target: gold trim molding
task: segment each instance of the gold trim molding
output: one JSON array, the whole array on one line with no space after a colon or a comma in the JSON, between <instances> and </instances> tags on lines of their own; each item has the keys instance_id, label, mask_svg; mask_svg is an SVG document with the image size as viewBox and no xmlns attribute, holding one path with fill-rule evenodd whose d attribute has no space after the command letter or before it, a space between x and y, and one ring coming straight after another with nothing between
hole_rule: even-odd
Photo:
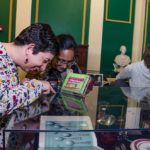
<instances>
[{"instance_id":1,"label":"gold trim molding","mask_svg":"<svg viewBox=\"0 0 150 150\"><path fill-rule=\"evenodd\" d=\"M108 16L108 10L109 12L108 8L109 4L109 0L106 0L106 8L105 17L105 21L113 22L120 23L131 24L132 20L132 10L133 0L130 0L130 4L129 17L127 21L125 20L120 20L110 19Z\"/></svg>"},{"instance_id":2,"label":"gold trim molding","mask_svg":"<svg viewBox=\"0 0 150 150\"><path fill-rule=\"evenodd\" d=\"M8 42L12 41L11 40L12 32L12 16L13 4L13 0L10 0L9 11L9 25L8 29L9 27L8 32Z\"/></svg>"},{"instance_id":3,"label":"gold trim molding","mask_svg":"<svg viewBox=\"0 0 150 150\"><path fill-rule=\"evenodd\" d=\"M8 38L7 36L8 42L11 42L12 34L12 23L13 9L13 0L10 0L9 3L9 9L8 22Z\"/></svg>"},{"instance_id":4,"label":"gold trim molding","mask_svg":"<svg viewBox=\"0 0 150 150\"><path fill-rule=\"evenodd\" d=\"M81 44L84 44L85 40L85 33L86 19L87 3L87 0L84 0L83 13L82 29L81 38ZM36 0L36 4L34 5L36 5L35 12L35 23L37 23L39 18L39 0Z\"/></svg>"},{"instance_id":5,"label":"gold trim molding","mask_svg":"<svg viewBox=\"0 0 150 150\"><path fill-rule=\"evenodd\" d=\"M149 4L150 0L146 0L146 5L145 18L145 24L144 37L144 45L143 50L145 50L146 46L147 38L147 34L148 26L147 28L148 24L148 17L149 13L148 15L149 9Z\"/></svg>"},{"instance_id":6,"label":"gold trim molding","mask_svg":"<svg viewBox=\"0 0 150 150\"><path fill-rule=\"evenodd\" d=\"M39 11L39 0L36 0L36 4L34 5L36 5L35 12L35 23L39 22L38 21Z\"/></svg>"}]
</instances>

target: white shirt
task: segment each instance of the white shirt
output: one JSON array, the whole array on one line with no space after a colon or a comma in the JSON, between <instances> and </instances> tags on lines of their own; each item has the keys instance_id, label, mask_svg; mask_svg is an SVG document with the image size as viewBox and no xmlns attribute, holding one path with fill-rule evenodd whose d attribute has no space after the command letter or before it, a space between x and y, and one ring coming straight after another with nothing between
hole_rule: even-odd
<instances>
[{"instance_id":1,"label":"white shirt","mask_svg":"<svg viewBox=\"0 0 150 150\"><path fill-rule=\"evenodd\" d=\"M140 61L140 62L133 63L124 68L123 71L122 71L117 75L116 79L129 79L129 83L131 87L150 87L150 73L149 69L145 66L144 61Z\"/></svg>"}]
</instances>

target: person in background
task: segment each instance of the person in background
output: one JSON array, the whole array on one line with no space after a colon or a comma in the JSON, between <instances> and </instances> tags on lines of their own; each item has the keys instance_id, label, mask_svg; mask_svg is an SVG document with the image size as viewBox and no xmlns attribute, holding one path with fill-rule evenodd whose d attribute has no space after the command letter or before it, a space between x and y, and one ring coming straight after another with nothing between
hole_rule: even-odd
<instances>
[{"instance_id":1,"label":"person in background","mask_svg":"<svg viewBox=\"0 0 150 150\"><path fill-rule=\"evenodd\" d=\"M14 42L8 43L0 43L0 115L4 115L8 114L14 110L15 109L21 106L21 107L29 104L36 100L42 93L46 94L50 92L55 93L54 89L51 86L48 81L38 80L33 79L31 80L26 80L22 82L19 79L19 78L17 70L17 66L21 67L25 72L34 71L43 71L45 70L48 63L54 56L57 52L57 44L54 33L53 32L51 28L48 24L38 23L36 23L26 28L15 38Z\"/></svg>"},{"instance_id":2,"label":"person in background","mask_svg":"<svg viewBox=\"0 0 150 150\"><path fill-rule=\"evenodd\" d=\"M82 73L76 62L75 58L76 48L77 45L72 35L68 34L62 34L58 35L56 39L57 39L58 48L59 50L57 54L49 63L47 67L45 72L40 73L37 71L30 71L26 76L26 78L32 79L34 78L42 80L48 81L55 90L56 91L58 92L60 89L62 82L63 82L68 70L75 73ZM52 100L56 96L51 94L42 94L38 101L40 101L39 102L44 100L48 102ZM55 109L59 106L57 103L53 105L54 110ZM55 112L57 111L53 111L53 115Z\"/></svg>"},{"instance_id":3,"label":"person in background","mask_svg":"<svg viewBox=\"0 0 150 150\"><path fill-rule=\"evenodd\" d=\"M76 60L75 59L76 47L77 45L73 37L69 34L61 34L57 36L57 40L59 48L59 52L53 59L50 63L48 67L48 68L42 77L43 80L46 80L51 82L52 84L58 82L62 82L64 79L68 71L76 73L82 73L80 69L77 64Z\"/></svg>"},{"instance_id":4,"label":"person in background","mask_svg":"<svg viewBox=\"0 0 150 150\"><path fill-rule=\"evenodd\" d=\"M27 78L36 78L48 81L57 92L58 94L53 95L51 94L44 94L39 98L38 102L42 102L44 101L49 103L49 110L48 114L51 115L69 115L65 113L70 113L66 110L65 112L64 110L57 100L55 101L56 98L59 93L61 85L63 82L68 70L75 73L82 73L76 62L75 57L76 49L77 45L73 37L69 34L61 34L57 36L57 43L59 48L59 52L58 53L48 65L46 70L44 73L40 74L37 72L31 72L26 75ZM91 91L93 86L91 86L90 88L89 86L88 92ZM35 109L33 108L29 109L31 110ZM25 111L28 112L30 111Z\"/></svg>"},{"instance_id":5,"label":"person in background","mask_svg":"<svg viewBox=\"0 0 150 150\"><path fill-rule=\"evenodd\" d=\"M125 67L116 77L117 81L119 79L128 79L129 81L129 86L134 87L150 87L150 46L146 47L146 48L144 52L144 60L138 61L140 62L133 63Z\"/></svg>"}]
</instances>

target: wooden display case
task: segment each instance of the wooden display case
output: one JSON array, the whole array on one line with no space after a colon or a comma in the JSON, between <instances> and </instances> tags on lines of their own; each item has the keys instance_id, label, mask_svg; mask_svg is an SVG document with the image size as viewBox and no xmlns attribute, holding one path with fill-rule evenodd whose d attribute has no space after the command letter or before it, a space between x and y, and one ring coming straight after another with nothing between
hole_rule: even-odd
<instances>
[{"instance_id":1,"label":"wooden display case","mask_svg":"<svg viewBox=\"0 0 150 150\"><path fill-rule=\"evenodd\" d=\"M77 48L77 52L75 57L76 57L77 62L79 66L82 71L86 71L87 63L87 59L88 45L78 45Z\"/></svg>"}]
</instances>

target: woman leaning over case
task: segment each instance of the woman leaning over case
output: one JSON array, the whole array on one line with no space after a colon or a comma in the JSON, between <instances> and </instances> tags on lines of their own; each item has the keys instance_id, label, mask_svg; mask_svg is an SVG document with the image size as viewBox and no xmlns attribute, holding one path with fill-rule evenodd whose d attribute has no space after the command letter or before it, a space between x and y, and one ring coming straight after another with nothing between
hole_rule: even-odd
<instances>
[{"instance_id":1,"label":"woman leaning over case","mask_svg":"<svg viewBox=\"0 0 150 150\"><path fill-rule=\"evenodd\" d=\"M13 110L21 106L27 105L31 103L41 95L42 93L46 94L50 92L56 93L47 81L37 80L33 79L20 82L17 70L17 66L21 67L25 72L34 71L44 71L46 67L48 62L52 59L57 52L57 44L55 40L55 36L51 28L48 24L38 23L37 24L33 24L25 29L18 35L14 41L15 42L7 43L0 43L0 115L4 115L9 113Z\"/></svg>"}]
</instances>

